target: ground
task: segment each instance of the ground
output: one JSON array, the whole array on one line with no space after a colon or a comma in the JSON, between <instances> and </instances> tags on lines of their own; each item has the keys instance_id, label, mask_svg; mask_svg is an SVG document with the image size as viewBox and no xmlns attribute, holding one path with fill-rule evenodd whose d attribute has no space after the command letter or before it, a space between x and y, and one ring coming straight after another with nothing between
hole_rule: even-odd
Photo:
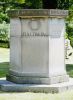
<instances>
[{"instance_id":1,"label":"ground","mask_svg":"<svg viewBox=\"0 0 73 100\"><path fill-rule=\"evenodd\" d=\"M56 94L52 94L48 93L49 94L41 93L29 93L31 92L26 93L22 92L23 93L15 93L17 92L13 93L8 93L0 92L0 100L73 100L73 91L69 91L65 92ZM0 49L0 64L1 66L0 67L4 66L2 67L6 68L7 65L8 67L9 57L9 49L1 48ZM73 53L70 57L69 55L69 59L66 59L66 63L69 64L73 64ZM72 65L71 67L73 67Z\"/></svg>"},{"instance_id":2,"label":"ground","mask_svg":"<svg viewBox=\"0 0 73 100\"><path fill-rule=\"evenodd\" d=\"M55 94L53 94L47 93L49 94L41 93L29 93L31 92L25 93L0 93L0 100L73 100L73 91L69 91L67 92Z\"/></svg>"},{"instance_id":3,"label":"ground","mask_svg":"<svg viewBox=\"0 0 73 100\"><path fill-rule=\"evenodd\" d=\"M9 62L9 57L10 59L9 55L9 51L11 50L4 48L0 48L0 63L5 62Z\"/></svg>"}]
</instances>

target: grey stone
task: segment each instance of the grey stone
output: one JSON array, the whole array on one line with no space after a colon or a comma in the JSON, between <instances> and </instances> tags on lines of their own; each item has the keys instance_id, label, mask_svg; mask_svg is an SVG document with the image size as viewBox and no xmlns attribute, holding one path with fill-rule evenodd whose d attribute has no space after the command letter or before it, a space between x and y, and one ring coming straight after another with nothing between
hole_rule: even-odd
<instances>
[{"instance_id":1,"label":"grey stone","mask_svg":"<svg viewBox=\"0 0 73 100\"><path fill-rule=\"evenodd\" d=\"M7 74L7 80L8 80L15 83L24 84L28 84L26 83L31 84L43 84L47 85L52 84L61 83L66 81L66 82L70 80L68 80L69 76L67 75L58 76L52 77L48 77L34 76L30 76L32 75L28 76L21 74L23 75L18 74L20 75L16 74L12 75L14 74L11 75L11 72L8 76Z\"/></svg>"},{"instance_id":2,"label":"grey stone","mask_svg":"<svg viewBox=\"0 0 73 100\"><path fill-rule=\"evenodd\" d=\"M71 78L70 77L69 82L66 82L54 84L49 85L41 84L16 84L12 82L8 81L4 79L0 79L0 91L9 92L36 92L49 93L58 93L72 90L73 88L73 79Z\"/></svg>"},{"instance_id":3,"label":"grey stone","mask_svg":"<svg viewBox=\"0 0 73 100\"><path fill-rule=\"evenodd\" d=\"M65 61L65 53L64 55L65 49L64 42L65 24L64 17L66 17L68 13L68 11L66 10L59 10L49 9L51 10L45 9L34 9L36 10L31 9L29 10L15 10L9 11L9 14L11 18L10 21L10 26L11 24L10 31L11 29L10 38L10 64L9 73L7 76L7 80L9 80L18 83L22 83L31 84L29 83L38 84L51 84L65 82L69 81L69 77L66 72ZM37 17L38 15L38 19Z\"/></svg>"},{"instance_id":4,"label":"grey stone","mask_svg":"<svg viewBox=\"0 0 73 100\"><path fill-rule=\"evenodd\" d=\"M18 17L22 18L20 17L24 18L35 17L47 17L45 16L49 17L51 16L52 17L66 17L68 15L68 11L66 10L52 9L24 9L26 10L22 9L18 10L20 9L16 10L12 10L8 11L8 15L11 17L16 18L14 17Z\"/></svg>"}]
</instances>

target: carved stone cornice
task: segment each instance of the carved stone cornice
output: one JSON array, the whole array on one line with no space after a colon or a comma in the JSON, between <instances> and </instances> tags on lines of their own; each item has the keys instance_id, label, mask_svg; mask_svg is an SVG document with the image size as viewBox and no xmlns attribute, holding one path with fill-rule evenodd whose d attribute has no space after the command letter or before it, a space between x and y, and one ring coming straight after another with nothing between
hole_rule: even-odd
<instances>
[{"instance_id":1,"label":"carved stone cornice","mask_svg":"<svg viewBox=\"0 0 73 100\"><path fill-rule=\"evenodd\" d=\"M9 17L19 17L23 18L36 17L66 17L68 14L68 10L64 10L54 9L20 9L16 10L9 10L8 13Z\"/></svg>"}]
</instances>

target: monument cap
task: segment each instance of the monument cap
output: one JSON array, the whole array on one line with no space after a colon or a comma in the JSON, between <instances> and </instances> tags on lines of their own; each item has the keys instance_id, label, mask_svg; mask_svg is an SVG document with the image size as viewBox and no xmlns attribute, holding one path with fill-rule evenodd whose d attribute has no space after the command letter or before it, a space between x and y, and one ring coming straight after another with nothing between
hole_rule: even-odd
<instances>
[{"instance_id":1,"label":"monument cap","mask_svg":"<svg viewBox=\"0 0 73 100\"><path fill-rule=\"evenodd\" d=\"M54 9L19 9L15 10L9 10L8 13L9 17L25 17L23 18L27 17L25 18L32 17L66 17L68 14L68 10L64 10Z\"/></svg>"}]
</instances>

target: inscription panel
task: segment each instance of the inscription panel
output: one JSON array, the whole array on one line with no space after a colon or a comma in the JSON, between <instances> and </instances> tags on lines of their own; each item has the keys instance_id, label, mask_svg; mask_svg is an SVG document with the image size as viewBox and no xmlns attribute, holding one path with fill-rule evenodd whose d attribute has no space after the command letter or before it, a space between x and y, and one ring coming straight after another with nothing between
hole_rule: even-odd
<instances>
[{"instance_id":1,"label":"inscription panel","mask_svg":"<svg viewBox=\"0 0 73 100\"><path fill-rule=\"evenodd\" d=\"M45 37L34 37L36 38L32 37L33 38L26 37L28 38L22 37L22 61L23 71L22 72L27 75L28 75L32 76L30 75L37 76L41 74L41 76L47 77L48 75L48 69L47 71L48 67L49 59L48 54L49 56L48 52L49 54L48 50L49 52L49 38L47 37L43 38Z\"/></svg>"},{"instance_id":2,"label":"inscription panel","mask_svg":"<svg viewBox=\"0 0 73 100\"><path fill-rule=\"evenodd\" d=\"M21 35L24 36L48 36L49 35L48 32L48 21L47 20L49 19L21 19L21 26L22 24L21 28L22 26L22 31Z\"/></svg>"}]
</instances>

